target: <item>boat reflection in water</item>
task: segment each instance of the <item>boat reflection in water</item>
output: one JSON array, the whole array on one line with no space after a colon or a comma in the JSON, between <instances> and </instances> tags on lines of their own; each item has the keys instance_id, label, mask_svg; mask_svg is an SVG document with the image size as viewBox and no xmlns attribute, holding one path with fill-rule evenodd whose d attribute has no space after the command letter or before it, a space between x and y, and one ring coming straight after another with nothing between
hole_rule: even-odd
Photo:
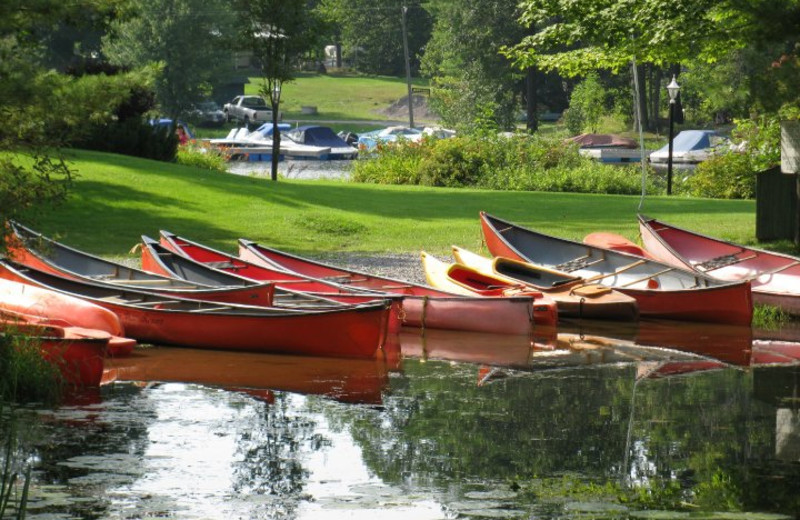
<instances>
[{"instance_id":1,"label":"boat reflection in water","mask_svg":"<svg viewBox=\"0 0 800 520\"><path fill-rule=\"evenodd\" d=\"M104 376L105 382L120 381L153 382L179 382L200 384L243 392L270 402L273 397L271 391L286 391L301 394L322 395L341 402L368 404L380 404L382 392L388 384L387 365L383 359L358 359L328 358L166 347L160 346L136 350L130 357L117 359L108 364Z\"/></svg>"},{"instance_id":2,"label":"boat reflection in water","mask_svg":"<svg viewBox=\"0 0 800 520\"><path fill-rule=\"evenodd\" d=\"M537 337L429 329L421 332L416 329L404 330L390 337L375 359L345 359L164 347L139 348L131 357L114 359L106 368L103 381L177 382L194 383L240 391L270 401L272 391L320 395L346 403L380 404L389 383L389 373L402 371L403 359L440 360L485 365L479 376L486 381L498 373L493 367L529 372L607 364L637 364L637 377L656 378L729 367L747 368L776 365L800 365L800 343L781 339L754 340L752 330L748 327L655 320L643 320L629 324L582 320L562 320L558 330L539 328Z\"/></svg>"},{"instance_id":3,"label":"boat reflection in water","mask_svg":"<svg viewBox=\"0 0 800 520\"><path fill-rule=\"evenodd\" d=\"M557 333L540 338L432 330L425 331L421 334L402 332L395 337L396 345L389 343L388 352L398 347L403 357L454 361L527 371L533 371L604 364L638 363L639 377L655 378L730 367L743 368L778 365L800 365L800 342L784 340L769 340L755 339L751 327L730 325L643 319L635 323L582 320L561 320Z\"/></svg>"},{"instance_id":4,"label":"boat reflection in water","mask_svg":"<svg viewBox=\"0 0 800 520\"><path fill-rule=\"evenodd\" d=\"M663 348L640 344L632 340L575 331L554 333L551 338L529 338L525 336L512 336L437 330L426 330L423 334L402 332L394 337L403 358L415 358L425 360L440 360L485 365L489 368L503 368L529 372L582 367L606 364L626 364L650 362L661 363L677 361L685 363L692 361L709 361L703 355L679 349ZM481 378L490 373L483 369Z\"/></svg>"}]
</instances>

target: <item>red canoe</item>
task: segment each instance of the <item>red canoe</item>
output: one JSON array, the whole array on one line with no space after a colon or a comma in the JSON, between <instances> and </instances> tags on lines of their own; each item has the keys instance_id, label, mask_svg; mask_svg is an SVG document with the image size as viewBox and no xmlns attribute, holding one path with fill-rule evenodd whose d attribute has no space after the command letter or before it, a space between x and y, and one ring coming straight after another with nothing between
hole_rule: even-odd
<instances>
[{"instance_id":1,"label":"red canoe","mask_svg":"<svg viewBox=\"0 0 800 520\"><path fill-rule=\"evenodd\" d=\"M100 387L104 372L104 362L112 335L104 331L75 327L58 320L48 320L38 317L15 313L8 311L0 311L0 334L9 333L32 338L37 344L43 358L57 366L65 383L82 387Z\"/></svg>"},{"instance_id":2,"label":"red canoe","mask_svg":"<svg viewBox=\"0 0 800 520\"><path fill-rule=\"evenodd\" d=\"M256 268L262 269L271 276L289 277L332 284L345 290L364 291L400 299L402 308L400 314L403 325L413 327L509 334L532 334L534 325L533 317L539 312L551 312L550 308L537 310L531 297L485 298L461 296L406 281L375 277L364 273L348 271L308 260L296 261L292 267L277 265L257 256L247 256L240 250L241 258L221 253L162 231L162 240L190 257L241 273L246 271L248 276L257 276Z\"/></svg>"},{"instance_id":3,"label":"red canoe","mask_svg":"<svg viewBox=\"0 0 800 520\"><path fill-rule=\"evenodd\" d=\"M34 321L44 323L48 320L53 324L59 326L70 326L103 331L111 335L113 339L109 342L108 355L121 356L130 354L137 342L125 336L124 328L118 316L104 308L76 297L39 287L33 287L26 284L7 280L0 276L0 310L25 316L26 321Z\"/></svg>"},{"instance_id":4,"label":"red canoe","mask_svg":"<svg viewBox=\"0 0 800 520\"><path fill-rule=\"evenodd\" d=\"M492 255L513 258L583 277L588 282L599 282L635 298L638 304L640 316L684 320L749 325L752 319L753 306L749 282L722 282L707 276L641 257L547 235L519 226L481 212L481 226L486 245Z\"/></svg>"},{"instance_id":5,"label":"red canoe","mask_svg":"<svg viewBox=\"0 0 800 520\"><path fill-rule=\"evenodd\" d=\"M142 265L147 271L188 281L227 287L236 286L246 287L260 286L267 282L274 287L274 306L278 308L301 309L307 310L340 308L383 300L389 301L390 305L389 332L398 332L401 323L399 318L400 308L399 298L394 298L373 292L358 291L326 282L308 279L303 277L266 269L247 269L250 274L259 278L251 279L230 271L212 267L220 263L209 264L200 262L167 248L150 238L142 235L141 253Z\"/></svg>"},{"instance_id":6,"label":"red canoe","mask_svg":"<svg viewBox=\"0 0 800 520\"><path fill-rule=\"evenodd\" d=\"M776 306L793 315L800 315L800 258L739 245L683 229L639 215L639 226L643 244L646 250L668 264L696 271L723 281L736 282L749 281L752 287L753 298L756 303Z\"/></svg>"},{"instance_id":7,"label":"red canoe","mask_svg":"<svg viewBox=\"0 0 800 520\"><path fill-rule=\"evenodd\" d=\"M8 241L9 255L14 261L32 268L71 278L94 283L110 283L185 298L252 305L269 306L273 304L274 288L271 284L254 284L246 286L216 287L158 275L111 261L83 252L51 239L17 223L11 223L12 235Z\"/></svg>"},{"instance_id":8,"label":"red canoe","mask_svg":"<svg viewBox=\"0 0 800 520\"><path fill-rule=\"evenodd\" d=\"M92 284L61 277L8 262L1 262L0 277L76 296L103 307L116 314L124 326L127 334L139 341L179 346L340 357L372 357L384 342L388 318L388 305L385 301L333 310L307 311L217 303L169 297L150 292Z\"/></svg>"}]
</instances>

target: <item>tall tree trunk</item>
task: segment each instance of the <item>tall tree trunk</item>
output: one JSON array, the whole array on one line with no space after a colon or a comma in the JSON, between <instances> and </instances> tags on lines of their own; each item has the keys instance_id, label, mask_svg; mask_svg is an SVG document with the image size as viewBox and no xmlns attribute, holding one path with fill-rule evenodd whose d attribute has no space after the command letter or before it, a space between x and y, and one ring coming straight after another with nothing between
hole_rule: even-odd
<instances>
[{"instance_id":1,"label":"tall tree trunk","mask_svg":"<svg viewBox=\"0 0 800 520\"><path fill-rule=\"evenodd\" d=\"M526 85L526 127L529 133L535 133L538 129L538 98L537 94L538 78L538 70L534 67L529 67L527 70Z\"/></svg>"}]
</instances>

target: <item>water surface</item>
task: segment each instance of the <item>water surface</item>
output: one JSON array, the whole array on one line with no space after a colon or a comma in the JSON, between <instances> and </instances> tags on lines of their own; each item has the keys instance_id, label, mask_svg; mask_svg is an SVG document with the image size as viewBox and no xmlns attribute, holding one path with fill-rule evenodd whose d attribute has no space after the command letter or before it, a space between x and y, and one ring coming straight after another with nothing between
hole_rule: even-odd
<instances>
[{"instance_id":1,"label":"water surface","mask_svg":"<svg viewBox=\"0 0 800 520\"><path fill-rule=\"evenodd\" d=\"M749 330L653 323L629 328L614 326L600 334L579 324L538 338L414 331L396 337L377 360L334 360L154 347L113 363L107 375L118 379L97 392L76 395L59 407L16 409L14 422L21 447L14 462L34 467L29 519L235 518L262 519L640 518L795 518L800 510L800 374L797 358L800 343L754 340ZM724 360L691 354L691 345L706 353L724 353Z\"/></svg>"}]
</instances>

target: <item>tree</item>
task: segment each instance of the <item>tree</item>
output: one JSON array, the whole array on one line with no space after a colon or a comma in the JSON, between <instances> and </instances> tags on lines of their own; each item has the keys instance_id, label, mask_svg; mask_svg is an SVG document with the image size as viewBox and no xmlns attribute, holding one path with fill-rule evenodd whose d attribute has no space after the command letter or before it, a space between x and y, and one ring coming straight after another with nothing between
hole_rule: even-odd
<instances>
[{"instance_id":1,"label":"tree","mask_svg":"<svg viewBox=\"0 0 800 520\"><path fill-rule=\"evenodd\" d=\"M506 51L520 69L534 65L546 70L556 70L567 76L584 75L587 71L604 69L617 72L637 62L640 78L647 76L648 71L653 72L651 92L657 96L661 88L660 69L671 68L677 73L681 70L674 64L699 63L713 63L735 50L769 42L796 42L796 28L800 18L800 4L795 0L679 0L667 3L656 0L577 2L569 0L523 0L521 22L537 30ZM646 102L647 88L641 87L640 97L643 107L657 107L657 97L652 105Z\"/></svg>"},{"instance_id":2,"label":"tree","mask_svg":"<svg viewBox=\"0 0 800 520\"><path fill-rule=\"evenodd\" d=\"M514 126L519 105L519 98L522 76L514 70L510 61L499 52L502 48L520 40L526 32L516 19L516 0L469 0L457 3L439 0L430 3L428 7L436 21L422 61L422 72L433 79L434 89L432 104L442 117L445 125L465 130L483 126L506 129Z\"/></svg>"},{"instance_id":3,"label":"tree","mask_svg":"<svg viewBox=\"0 0 800 520\"><path fill-rule=\"evenodd\" d=\"M161 67L155 86L156 96L162 110L174 119L185 112L192 104L210 95L214 86L231 71L231 55L230 40L234 16L227 2L215 0L130 0L129 10L112 24L110 34L103 39L103 51L113 63L140 68L156 63Z\"/></svg>"},{"instance_id":4,"label":"tree","mask_svg":"<svg viewBox=\"0 0 800 520\"><path fill-rule=\"evenodd\" d=\"M273 181L277 181L277 163L279 159L280 143L280 132L278 125L280 102L280 92L283 84L294 79L299 59L317 44L319 22L308 5L299 0L238 0L235 4L240 18L238 25L242 28L238 38L241 47L252 52L260 72L263 83L259 92L271 102L273 127L273 142L271 176Z\"/></svg>"},{"instance_id":5,"label":"tree","mask_svg":"<svg viewBox=\"0 0 800 520\"><path fill-rule=\"evenodd\" d=\"M319 11L326 19L338 26L344 51L349 55L353 68L362 72L395 76L402 76L405 70L401 22L403 6L407 8L407 32L412 71L417 71L419 67L418 55L422 52L431 35L431 19L427 11L421 7L421 0L385 0L379 3L372 0L321 0Z\"/></svg>"},{"instance_id":6,"label":"tree","mask_svg":"<svg viewBox=\"0 0 800 520\"><path fill-rule=\"evenodd\" d=\"M118 100L107 89L108 81L92 82L63 75L42 66L46 55L41 36L79 13L92 9L103 10L104 2L62 2L44 0L32 3L21 0L10 0L0 3L0 115L4 123L0 127L0 250L4 249L7 228L1 225L5 220L31 216L31 211L45 211L66 197L73 173L58 151L59 146L73 133L87 122L108 116L111 108Z\"/></svg>"}]
</instances>

